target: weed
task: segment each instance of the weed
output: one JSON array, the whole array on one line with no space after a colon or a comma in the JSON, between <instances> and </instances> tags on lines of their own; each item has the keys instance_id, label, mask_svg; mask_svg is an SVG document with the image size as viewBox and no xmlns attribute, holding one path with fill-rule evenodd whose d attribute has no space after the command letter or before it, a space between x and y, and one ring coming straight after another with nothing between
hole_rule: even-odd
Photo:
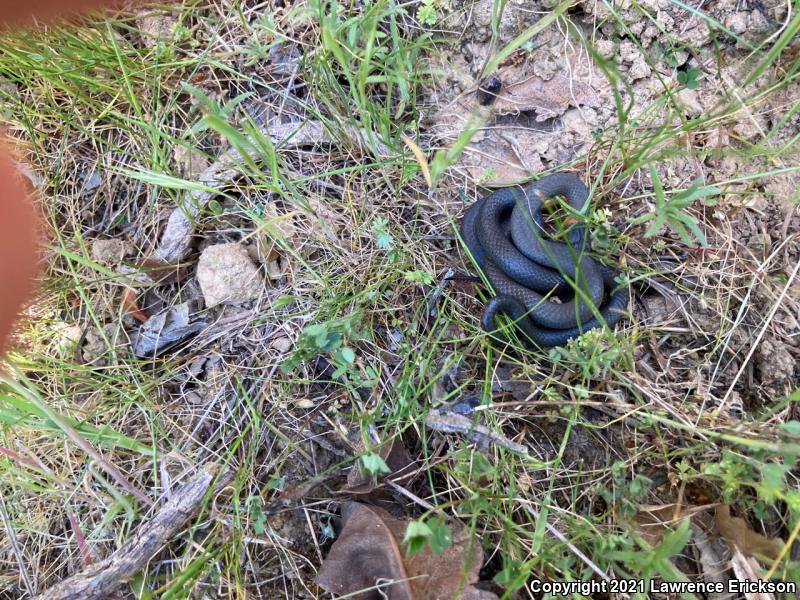
<instances>
[{"instance_id":1,"label":"weed","mask_svg":"<svg viewBox=\"0 0 800 600\"><path fill-rule=\"evenodd\" d=\"M417 9L417 18L421 24L431 27L435 26L437 24L439 17L437 9L438 0L422 0Z\"/></svg>"},{"instance_id":2,"label":"weed","mask_svg":"<svg viewBox=\"0 0 800 600\"><path fill-rule=\"evenodd\" d=\"M693 181L689 188L676 193L668 200L655 168L651 166L650 171L656 205L654 211L630 220L631 224L640 224L653 221L643 236L647 237L654 237L665 224L674 230L688 247L694 247L695 243L689 232L698 240L703 248L708 246L706 238L699 227L696 217L684 211L691 206L699 199L704 206L713 206L714 202L713 197L721 192L719 188L711 186L703 186L700 179Z\"/></svg>"},{"instance_id":3,"label":"weed","mask_svg":"<svg viewBox=\"0 0 800 600\"><path fill-rule=\"evenodd\" d=\"M698 80L700 73L699 69L692 67L684 71L678 71L677 76L677 82L691 90L698 88L700 84Z\"/></svg>"}]
</instances>

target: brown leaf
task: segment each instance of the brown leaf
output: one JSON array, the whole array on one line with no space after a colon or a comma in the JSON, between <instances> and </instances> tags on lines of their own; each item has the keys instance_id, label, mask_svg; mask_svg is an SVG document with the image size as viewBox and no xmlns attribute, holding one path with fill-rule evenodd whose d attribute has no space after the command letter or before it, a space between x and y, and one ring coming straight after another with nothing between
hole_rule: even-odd
<instances>
[{"instance_id":1,"label":"brown leaf","mask_svg":"<svg viewBox=\"0 0 800 600\"><path fill-rule=\"evenodd\" d=\"M150 279L157 284L162 285L170 285L182 282L185 278L186 272L186 268L177 265L165 264L158 260L151 258L146 258L137 266L141 269L144 270Z\"/></svg>"},{"instance_id":2,"label":"brown leaf","mask_svg":"<svg viewBox=\"0 0 800 600\"><path fill-rule=\"evenodd\" d=\"M515 113L527 111L536 111L536 121L541 121L560 116L569 108L581 105L592 106L598 106L598 98L591 86L581 80L558 74L548 80L532 75L525 75L522 79L506 85L499 94L494 104L494 110L498 113Z\"/></svg>"},{"instance_id":3,"label":"brown leaf","mask_svg":"<svg viewBox=\"0 0 800 600\"><path fill-rule=\"evenodd\" d=\"M691 518L708 508L707 506L696 506L672 504L646 505L639 506L639 510L632 518L634 529L650 546L657 546L665 533L676 526L685 518Z\"/></svg>"},{"instance_id":4,"label":"brown leaf","mask_svg":"<svg viewBox=\"0 0 800 600\"><path fill-rule=\"evenodd\" d=\"M715 515L715 524L721 536L731 545L738 549L744 555L748 557L757 554L775 560L783 549L784 544L781 540L764 536L752 530L749 525L744 519L730 516L730 506L723 504L717 507Z\"/></svg>"},{"instance_id":5,"label":"brown leaf","mask_svg":"<svg viewBox=\"0 0 800 600\"><path fill-rule=\"evenodd\" d=\"M139 308L135 291L131 288L126 287L123 291L121 302L122 307L126 314L129 315L143 323L149 320L149 316Z\"/></svg>"},{"instance_id":6,"label":"brown leaf","mask_svg":"<svg viewBox=\"0 0 800 600\"><path fill-rule=\"evenodd\" d=\"M352 594L353 600L444 600L452 598L463 600L497 600L495 594L474 588L483 559L483 554L478 543L471 539L466 529L461 528L453 532L453 543L440 555L434 555L427 547L408 558L402 541L408 521L396 519L381 509L349 501L342 509L343 529L322 565L316 579L317 583L328 592L338 595Z\"/></svg>"}]
</instances>

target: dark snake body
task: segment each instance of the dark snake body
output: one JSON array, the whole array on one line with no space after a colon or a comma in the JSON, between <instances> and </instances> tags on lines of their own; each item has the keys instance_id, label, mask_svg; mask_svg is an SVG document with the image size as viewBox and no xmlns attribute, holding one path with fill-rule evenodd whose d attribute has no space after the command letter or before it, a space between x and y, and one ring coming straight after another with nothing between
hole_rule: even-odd
<instances>
[{"instance_id":1,"label":"dark snake body","mask_svg":"<svg viewBox=\"0 0 800 600\"><path fill-rule=\"evenodd\" d=\"M534 344L541 347L559 346L587 331L603 325L595 316L596 310L610 328L620 319L628 302L626 290L611 291L616 287L615 272L586 255L589 243L585 228L581 225L570 230L565 243L539 235L543 229L542 200L558 196L563 196L574 210L582 211L589 195L587 188L576 176L564 172L545 176L525 188L517 187L501 189L475 202L465 213L461 228L462 238L497 295L486 306L482 319L482 327L489 333L496 333L495 316L501 312L507 313ZM550 300L556 295L561 303Z\"/></svg>"}]
</instances>

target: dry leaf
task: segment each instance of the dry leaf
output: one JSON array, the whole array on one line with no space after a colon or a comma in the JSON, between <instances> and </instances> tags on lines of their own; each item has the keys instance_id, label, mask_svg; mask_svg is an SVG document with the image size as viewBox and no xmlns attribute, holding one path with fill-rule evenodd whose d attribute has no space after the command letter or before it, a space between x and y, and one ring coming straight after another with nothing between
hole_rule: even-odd
<instances>
[{"instance_id":1,"label":"dry leaf","mask_svg":"<svg viewBox=\"0 0 800 600\"><path fill-rule=\"evenodd\" d=\"M693 506L673 504L663 505L642 505L632 519L635 531L652 547L657 546L665 533L676 526L685 518L691 518L709 507L703 506Z\"/></svg>"},{"instance_id":2,"label":"dry leaf","mask_svg":"<svg viewBox=\"0 0 800 600\"><path fill-rule=\"evenodd\" d=\"M147 276L155 283L159 285L170 285L180 283L185 279L186 273L186 267L181 267L177 265L173 265L165 264L155 259L149 258L144 260L137 266L146 272Z\"/></svg>"},{"instance_id":3,"label":"dry leaf","mask_svg":"<svg viewBox=\"0 0 800 600\"><path fill-rule=\"evenodd\" d=\"M558 74L548 80L532 75L527 76L510 84L506 84L499 94L494 104L494 111L500 114L517 113L527 111L535 111L537 122L560 116L569 108L582 105L595 107L599 104L597 95L591 86L577 79Z\"/></svg>"},{"instance_id":4,"label":"dry leaf","mask_svg":"<svg viewBox=\"0 0 800 600\"><path fill-rule=\"evenodd\" d=\"M402 542L408 521L396 519L381 509L350 501L342 507L343 529L320 568L316 581L325 590L338 596L349 594L353 600L444 600L452 598L463 600L497 600L495 594L474 588L483 560L483 553L478 542L470 539L464 527L453 532L451 545L440 555L435 555L426 547L409 558Z\"/></svg>"},{"instance_id":5,"label":"dry leaf","mask_svg":"<svg viewBox=\"0 0 800 600\"><path fill-rule=\"evenodd\" d=\"M131 288L126 287L123 291L121 300L121 304L125 314L129 315L143 323L149 320L149 316L140 309L138 305L136 292Z\"/></svg>"},{"instance_id":6,"label":"dry leaf","mask_svg":"<svg viewBox=\"0 0 800 600\"><path fill-rule=\"evenodd\" d=\"M433 188L433 184L427 159L424 153L418 145L405 134L401 134L401 138L406 145L412 152L419 165L425 180L429 188Z\"/></svg>"},{"instance_id":7,"label":"dry leaf","mask_svg":"<svg viewBox=\"0 0 800 600\"><path fill-rule=\"evenodd\" d=\"M159 355L186 338L208 327L208 323L201 321L190 323L188 303L184 302L155 315L142 326L134 340L134 354L141 358L152 358Z\"/></svg>"},{"instance_id":8,"label":"dry leaf","mask_svg":"<svg viewBox=\"0 0 800 600\"><path fill-rule=\"evenodd\" d=\"M749 557L757 554L775 560L783 549L784 544L781 540L767 537L753 531L744 519L730 516L730 506L723 504L717 507L715 515L715 524L721 536L731 545L738 549L745 556Z\"/></svg>"}]
</instances>

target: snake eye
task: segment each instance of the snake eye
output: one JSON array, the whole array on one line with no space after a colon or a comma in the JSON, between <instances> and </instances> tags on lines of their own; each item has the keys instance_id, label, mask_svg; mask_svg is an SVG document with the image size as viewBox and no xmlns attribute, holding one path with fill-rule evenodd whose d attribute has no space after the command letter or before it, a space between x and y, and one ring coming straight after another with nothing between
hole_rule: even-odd
<instances>
[{"instance_id":1,"label":"snake eye","mask_svg":"<svg viewBox=\"0 0 800 600\"><path fill-rule=\"evenodd\" d=\"M482 81L477 92L478 103L482 106L490 106L496 99L497 95L502 88L502 81L498 78L493 76L493 77L486 79Z\"/></svg>"}]
</instances>

